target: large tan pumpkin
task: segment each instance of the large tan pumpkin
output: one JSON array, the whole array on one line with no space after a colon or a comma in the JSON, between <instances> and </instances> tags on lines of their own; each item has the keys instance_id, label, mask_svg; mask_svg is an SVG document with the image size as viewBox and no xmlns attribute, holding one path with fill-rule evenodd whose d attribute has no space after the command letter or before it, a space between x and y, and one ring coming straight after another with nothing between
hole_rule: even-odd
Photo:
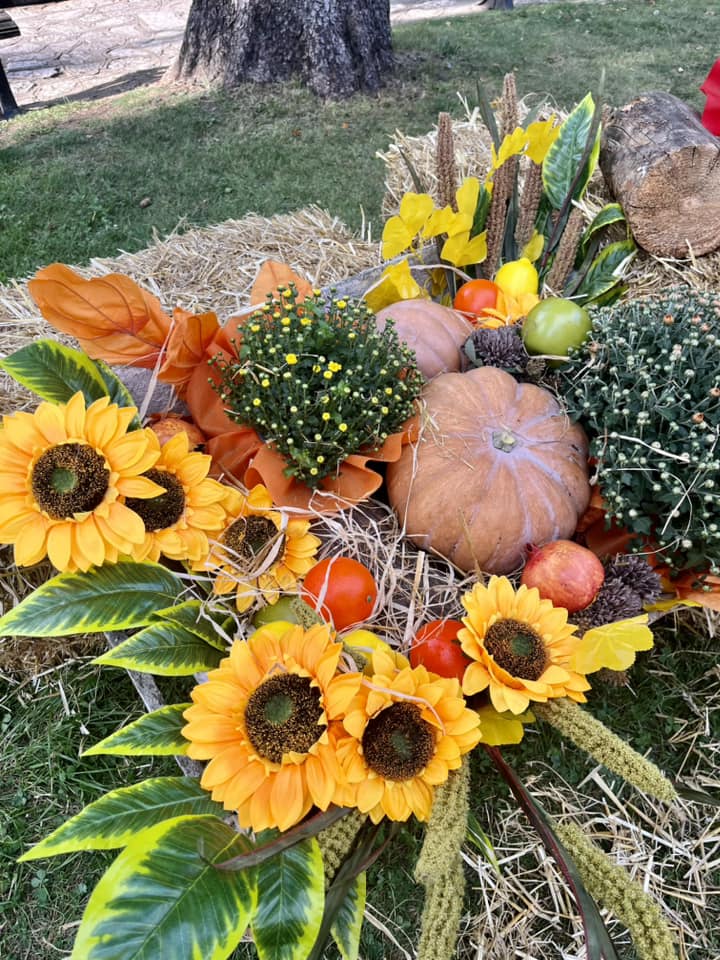
<instances>
[{"instance_id":1,"label":"large tan pumpkin","mask_svg":"<svg viewBox=\"0 0 720 960\"><path fill-rule=\"evenodd\" d=\"M503 370L483 366L465 373L445 373L433 379L423 390L419 441L406 447L399 461L388 466L387 485L390 501L414 544L439 553L463 570L502 574L520 567L528 544L539 544L571 536L590 499L587 462L587 440L581 428L571 423L551 393L535 385L519 383Z\"/></svg>"},{"instance_id":2,"label":"large tan pumpkin","mask_svg":"<svg viewBox=\"0 0 720 960\"><path fill-rule=\"evenodd\" d=\"M425 299L412 299L398 302L380 310L375 317L379 331L383 329L388 318L392 318L400 340L404 342L415 352L419 369L428 380L441 373L460 370L462 361L461 348L473 331L473 327L463 315L452 309Z\"/></svg>"}]
</instances>

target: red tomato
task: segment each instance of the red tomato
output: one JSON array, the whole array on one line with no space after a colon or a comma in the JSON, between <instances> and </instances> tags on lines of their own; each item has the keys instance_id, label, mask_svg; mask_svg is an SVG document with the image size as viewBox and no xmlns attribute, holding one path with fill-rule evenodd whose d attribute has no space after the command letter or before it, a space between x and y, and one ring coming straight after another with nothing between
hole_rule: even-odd
<instances>
[{"instance_id":1,"label":"red tomato","mask_svg":"<svg viewBox=\"0 0 720 960\"><path fill-rule=\"evenodd\" d=\"M435 620L423 625L417 632L413 640L409 657L412 667L422 664L430 671L444 677L453 677L461 681L466 668L472 661L462 650L460 642L457 638L458 632L464 626L462 622L455 620Z\"/></svg>"},{"instance_id":2,"label":"red tomato","mask_svg":"<svg viewBox=\"0 0 720 960\"><path fill-rule=\"evenodd\" d=\"M351 558L343 557L333 557L320 561L306 574L302 589L302 598L326 619L331 620L336 630L340 631L353 624L360 623L368 619L372 614L378 594L377 586L371 572L361 563Z\"/></svg>"},{"instance_id":3,"label":"red tomato","mask_svg":"<svg viewBox=\"0 0 720 960\"><path fill-rule=\"evenodd\" d=\"M477 316L481 315L486 308L495 308L500 288L492 281L485 279L476 279L465 283L458 289L453 302L454 309Z\"/></svg>"}]
</instances>

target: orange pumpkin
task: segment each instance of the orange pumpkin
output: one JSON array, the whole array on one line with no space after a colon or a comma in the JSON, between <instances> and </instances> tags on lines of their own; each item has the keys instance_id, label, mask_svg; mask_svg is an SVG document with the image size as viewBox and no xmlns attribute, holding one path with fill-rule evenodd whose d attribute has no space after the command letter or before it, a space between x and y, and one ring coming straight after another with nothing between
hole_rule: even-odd
<instances>
[{"instance_id":1,"label":"orange pumpkin","mask_svg":"<svg viewBox=\"0 0 720 960\"><path fill-rule=\"evenodd\" d=\"M418 367L427 380L441 373L460 370L462 363L461 348L474 329L471 323L459 312L429 300L415 299L401 301L384 308L376 314L377 329L383 330L388 318L392 318L399 339L407 344L416 354Z\"/></svg>"},{"instance_id":2,"label":"orange pumpkin","mask_svg":"<svg viewBox=\"0 0 720 960\"><path fill-rule=\"evenodd\" d=\"M387 485L390 502L414 544L444 556L462 570L504 574L521 567L527 546L570 537L590 500L587 439L579 426L573 425L553 395L536 385L520 383L503 370L483 366L463 374L449 373L438 376L424 387L418 441L405 447L401 458L388 466Z\"/></svg>"}]
</instances>

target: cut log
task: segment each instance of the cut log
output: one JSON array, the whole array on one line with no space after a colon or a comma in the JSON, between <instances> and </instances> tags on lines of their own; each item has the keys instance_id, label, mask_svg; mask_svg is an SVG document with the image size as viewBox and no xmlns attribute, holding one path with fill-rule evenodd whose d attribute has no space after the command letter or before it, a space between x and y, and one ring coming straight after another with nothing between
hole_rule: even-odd
<instances>
[{"instance_id":1,"label":"cut log","mask_svg":"<svg viewBox=\"0 0 720 960\"><path fill-rule=\"evenodd\" d=\"M706 254L720 247L720 141L704 128L698 116L687 104L667 92L644 93L627 105L613 112L604 125L599 163L611 191L622 206L635 239L638 245L654 255L679 258Z\"/></svg>"}]
</instances>

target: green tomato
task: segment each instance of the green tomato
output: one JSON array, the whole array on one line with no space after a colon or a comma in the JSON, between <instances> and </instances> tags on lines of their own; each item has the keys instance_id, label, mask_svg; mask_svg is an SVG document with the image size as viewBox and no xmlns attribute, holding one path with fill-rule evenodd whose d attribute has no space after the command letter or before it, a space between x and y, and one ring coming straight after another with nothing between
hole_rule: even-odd
<instances>
[{"instance_id":1,"label":"green tomato","mask_svg":"<svg viewBox=\"0 0 720 960\"><path fill-rule=\"evenodd\" d=\"M277 601L258 610L252 619L253 626L260 627L278 621L283 621L301 625L306 629L316 623L322 623L322 618L300 597L295 595L291 596L282 596Z\"/></svg>"},{"instance_id":2,"label":"green tomato","mask_svg":"<svg viewBox=\"0 0 720 960\"><path fill-rule=\"evenodd\" d=\"M592 322L588 311L571 300L557 298L547 298L540 301L528 314L522 325L522 339L528 353L532 355L551 355L566 357L570 348L578 349L585 340L592 328ZM552 366L562 365L562 360L549 361Z\"/></svg>"}]
</instances>

